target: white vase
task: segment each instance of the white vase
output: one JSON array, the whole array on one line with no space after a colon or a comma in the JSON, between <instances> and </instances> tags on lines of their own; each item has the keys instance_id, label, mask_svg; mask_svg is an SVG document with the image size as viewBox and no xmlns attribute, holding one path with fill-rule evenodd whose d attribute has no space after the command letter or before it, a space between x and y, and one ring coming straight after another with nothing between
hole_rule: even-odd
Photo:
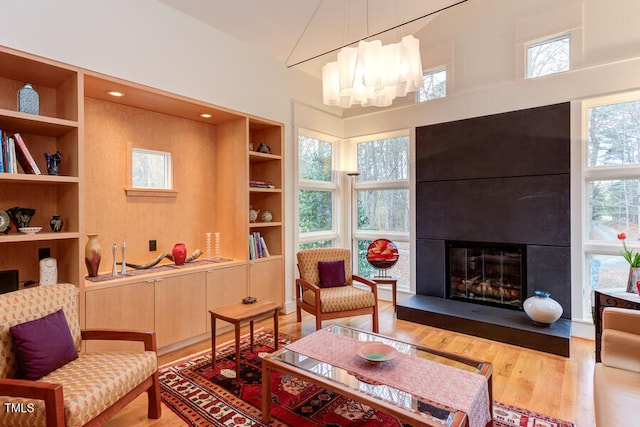
<instances>
[{"instance_id":1,"label":"white vase","mask_svg":"<svg viewBox=\"0 0 640 427\"><path fill-rule=\"evenodd\" d=\"M536 290L533 295L524 301L523 306L525 313L536 323L548 325L553 323L559 319L563 312L562 306L556 301L550 297L550 293L546 291Z\"/></svg>"}]
</instances>

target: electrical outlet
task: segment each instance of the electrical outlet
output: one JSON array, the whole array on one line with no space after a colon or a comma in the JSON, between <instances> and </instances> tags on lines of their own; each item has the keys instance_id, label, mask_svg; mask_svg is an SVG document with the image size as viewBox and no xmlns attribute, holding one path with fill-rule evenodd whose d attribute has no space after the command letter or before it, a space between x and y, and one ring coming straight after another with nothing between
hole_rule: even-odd
<instances>
[{"instance_id":1,"label":"electrical outlet","mask_svg":"<svg viewBox=\"0 0 640 427\"><path fill-rule=\"evenodd\" d=\"M151 251L152 252L157 250L156 240L149 240L149 251Z\"/></svg>"}]
</instances>

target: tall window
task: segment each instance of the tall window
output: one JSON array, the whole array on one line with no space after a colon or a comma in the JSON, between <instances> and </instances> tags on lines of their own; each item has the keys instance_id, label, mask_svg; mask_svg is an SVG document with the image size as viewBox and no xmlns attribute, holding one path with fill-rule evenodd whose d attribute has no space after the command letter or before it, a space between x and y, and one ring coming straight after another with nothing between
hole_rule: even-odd
<instances>
[{"instance_id":1,"label":"tall window","mask_svg":"<svg viewBox=\"0 0 640 427\"><path fill-rule=\"evenodd\" d=\"M300 249L305 249L319 247L331 247L337 237L335 208L337 188L334 175L334 147L330 137L307 132L299 135L299 181L298 204L299 238Z\"/></svg>"},{"instance_id":2,"label":"tall window","mask_svg":"<svg viewBox=\"0 0 640 427\"><path fill-rule=\"evenodd\" d=\"M409 174L410 138L407 133L371 137L357 141L357 169L359 173L354 186L355 190L356 209L354 237L358 256L357 272L365 277L379 274L366 260L366 250L373 240L380 238L386 238L392 241L398 246L400 257L397 264L386 273L398 278L398 288L410 289L410 178Z\"/></svg>"},{"instance_id":3,"label":"tall window","mask_svg":"<svg viewBox=\"0 0 640 427\"><path fill-rule=\"evenodd\" d=\"M424 88L419 90L416 95L418 102L424 102L428 100L445 97L446 95L446 78L447 76L445 67L428 71L423 74Z\"/></svg>"},{"instance_id":4,"label":"tall window","mask_svg":"<svg viewBox=\"0 0 640 427\"><path fill-rule=\"evenodd\" d=\"M527 74L527 78L533 78L570 70L570 43L571 39L569 33L561 36L536 42L528 45L526 50Z\"/></svg>"},{"instance_id":5,"label":"tall window","mask_svg":"<svg viewBox=\"0 0 640 427\"><path fill-rule=\"evenodd\" d=\"M583 174L586 194L586 226L585 257L587 274L583 289L584 313L591 313L588 304L590 295L594 288L625 288L630 264L620 255L623 246L617 238L618 234L624 232L627 237L627 246L637 252L640 246L640 92L628 95L596 99L584 103L583 120L587 142L584 148L584 158L586 163Z\"/></svg>"}]
</instances>

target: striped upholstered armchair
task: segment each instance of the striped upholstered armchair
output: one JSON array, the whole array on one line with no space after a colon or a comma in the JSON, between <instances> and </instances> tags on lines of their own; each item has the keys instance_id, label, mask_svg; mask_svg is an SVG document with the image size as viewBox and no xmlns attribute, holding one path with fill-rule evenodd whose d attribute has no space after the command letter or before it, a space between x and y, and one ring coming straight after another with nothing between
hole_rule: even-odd
<instances>
[{"instance_id":1,"label":"striped upholstered armchair","mask_svg":"<svg viewBox=\"0 0 640 427\"><path fill-rule=\"evenodd\" d=\"M300 276L296 281L296 291L297 321L301 322L301 309L315 316L316 330L321 329L323 320L334 319L368 314L372 314L373 331L378 333L378 320L377 287L374 282L353 274L351 268L351 253L349 249L339 248L319 248L304 250L297 253L298 268ZM361 283L362 287L353 286L354 281Z\"/></svg>"}]
</instances>

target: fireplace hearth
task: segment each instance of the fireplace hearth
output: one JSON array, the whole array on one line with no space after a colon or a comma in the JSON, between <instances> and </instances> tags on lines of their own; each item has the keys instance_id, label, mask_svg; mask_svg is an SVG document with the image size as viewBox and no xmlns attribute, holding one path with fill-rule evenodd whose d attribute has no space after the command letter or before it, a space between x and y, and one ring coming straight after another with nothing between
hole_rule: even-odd
<instances>
[{"instance_id":1,"label":"fireplace hearth","mask_svg":"<svg viewBox=\"0 0 640 427\"><path fill-rule=\"evenodd\" d=\"M522 290L526 288L526 245L494 243L447 241L445 258L446 272L446 298L518 310L522 310Z\"/></svg>"}]
</instances>

